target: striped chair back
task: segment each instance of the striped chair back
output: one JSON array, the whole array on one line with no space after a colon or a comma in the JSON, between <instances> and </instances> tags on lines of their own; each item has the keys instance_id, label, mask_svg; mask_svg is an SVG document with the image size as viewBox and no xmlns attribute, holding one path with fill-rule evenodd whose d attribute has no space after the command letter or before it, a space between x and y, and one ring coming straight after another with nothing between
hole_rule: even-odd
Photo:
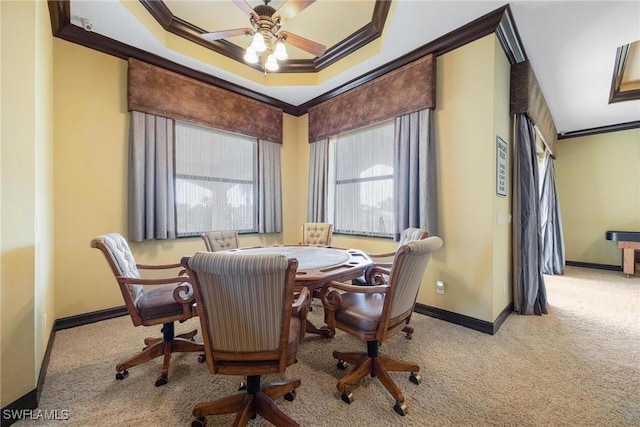
<instances>
[{"instance_id":1,"label":"striped chair back","mask_svg":"<svg viewBox=\"0 0 640 427\"><path fill-rule=\"evenodd\" d=\"M194 292L201 320L207 356L212 353L242 354L268 352L275 354L286 353L294 283L296 262L281 254L235 254L208 252L199 252L189 259L188 264L195 276ZM289 274L291 264L294 268L294 275Z\"/></svg>"},{"instance_id":2,"label":"striped chair back","mask_svg":"<svg viewBox=\"0 0 640 427\"><path fill-rule=\"evenodd\" d=\"M419 240L413 240L400 247L396 253L391 271L389 282L391 289L385 300L385 304L390 304L390 324L395 324L394 319L400 316L410 315L413 310L422 279L432 253L440 249L443 243L439 237L434 236Z\"/></svg>"},{"instance_id":3,"label":"striped chair back","mask_svg":"<svg viewBox=\"0 0 640 427\"><path fill-rule=\"evenodd\" d=\"M427 230L419 228L407 228L402 231L398 244L398 248L399 247L411 241L425 239L429 234Z\"/></svg>"}]
</instances>

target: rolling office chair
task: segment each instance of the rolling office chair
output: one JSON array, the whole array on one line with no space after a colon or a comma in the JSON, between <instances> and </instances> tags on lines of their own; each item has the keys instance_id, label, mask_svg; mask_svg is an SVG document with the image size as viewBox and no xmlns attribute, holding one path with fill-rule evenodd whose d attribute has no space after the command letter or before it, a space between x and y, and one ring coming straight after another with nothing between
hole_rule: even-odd
<instances>
[{"instance_id":1,"label":"rolling office chair","mask_svg":"<svg viewBox=\"0 0 640 427\"><path fill-rule=\"evenodd\" d=\"M191 279L197 304L199 308L204 341L206 361L210 374L246 375L246 385L232 395L213 401L197 403L191 414L196 418L192 423L192 427L203 427L206 423L206 416L233 413L237 413L233 426L243 426L258 414L276 426L296 426L300 425L275 404L275 400L284 396L286 400L292 401L301 382L297 377L283 381L261 384L261 376L265 374L284 374L287 367L296 361L296 355L299 341L304 334L309 303L309 291L304 287L294 304L294 289L297 260L288 258L281 254L247 254L243 255L209 252L198 252L192 257L183 258L182 263Z\"/></svg>"},{"instance_id":2,"label":"rolling office chair","mask_svg":"<svg viewBox=\"0 0 640 427\"><path fill-rule=\"evenodd\" d=\"M442 246L442 240L435 236L409 242L398 249L390 271L378 266L379 271L389 275L389 283L382 285L360 286L335 282L329 282L323 286L321 296L324 308L327 326L333 335L337 328L367 342L367 352L333 352L333 357L338 359L338 368L346 369L348 363L355 365L354 369L336 383L343 401L351 403L354 395L348 391L349 387L356 384L367 375L378 378L395 399L394 411L404 416L407 412L404 396L389 374L390 371L410 372L410 380L416 384L420 384L419 368L417 364L379 354L379 344L400 332L406 332L409 339L414 330L409 324L423 275L432 254Z\"/></svg>"},{"instance_id":3,"label":"rolling office chair","mask_svg":"<svg viewBox=\"0 0 640 427\"><path fill-rule=\"evenodd\" d=\"M91 247L99 249L104 255L116 279L125 302L126 307L134 326L152 326L162 324L162 338L146 338L143 351L119 363L116 367L116 379L121 380L128 376L128 369L163 355L163 363L160 377L154 382L157 387L167 383L170 360L172 352L202 352L204 348L202 344L195 343L192 338L197 334L197 330L175 336L174 322L187 320L197 315L194 298L191 286L188 282L188 277L177 271L181 266L180 264L154 265L142 265L136 263L126 240L118 232L95 237L91 242ZM172 274L163 278L142 279L138 270L175 270ZM143 285L154 286L151 290L145 292ZM199 361L204 361L200 355Z\"/></svg>"}]
</instances>

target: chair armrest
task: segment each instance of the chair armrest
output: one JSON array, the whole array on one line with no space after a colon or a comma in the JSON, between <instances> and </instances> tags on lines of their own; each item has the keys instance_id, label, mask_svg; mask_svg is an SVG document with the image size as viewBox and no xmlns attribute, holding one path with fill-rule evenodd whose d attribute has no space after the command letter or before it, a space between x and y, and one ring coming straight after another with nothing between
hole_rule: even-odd
<instances>
[{"instance_id":1,"label":"chair armrest","mask_svg":"<svg viewBox=\"0 0 640 427\"><path fill-rule=\"evenodd\" d=\"M379 293L386 293L390 289L388 285L361 286L348 284L336 281L332 281L325 284L321 289L320 298L325 309L329 311L337 311L341 306L342 299L339 291L366 294Z\"/></svg>"},{"instance_id":2,"label":"chair armrest","mask_svg":"<svg viewBox=\"0 0 640 427\"><path fill-rule=\"evenodd\" d=\"M195 296L192 288L188 286L185 282L183 282L175 288L173 292L173 296L175 301L181 304L186 304L190 306L195 300Z\"/></svg>"},{"instance_id":3,"label":"chair armrest","mask_svg":"<svg viewBox=\"0 0 640 427\"><path fill-rule=\"evenodd\" d=\"M364 274L367 284L372 285L381 285L385 283L384 275L390 276L391 264L374 264L366 269Z\"/></svg>"},{"instance_id":4,"label":"chair armrest","mask_svg":"<svg viewBox=\"0 0 640 427\"><path fill-rule=\"evenodd\" d=\"M137 269L156 270L165 269L180 268L182 267L181 263L174 263L170 264L162 264L154 265L140 264L136 264Z\"/></svg>"},{"instance_id":5,"label":"chair armrest","mask_svg":"<svg viewBox=\"0 0 640 427\"><path fill-rule=\"evenodd\" d=\"M185 282L185 276L180 276L164 278L143 278L120 276L116 276L117 281L122 284L131 285L158 285L177 284Z\"/></svg>"},{"instance_id":6,"label":"chair armrest","mask_svg":"<svg viewBox=\"0 0 640 427\"><path fill-rule=\"evenodd\" d=\"M292 305L292 314L296 315L302 319L306 319L310 302L311 302L310 293L307 287L303 287Z\"/></svg>"},{"instance_id":7,"label":"chair armrest","mask_svg":"<svg viewBox=\"0 0 640 427\"><path fill-rule=\"evenodd\" d=\"M296 299L292 305L292 316L296 316L300 321L300 329L298 339L300 342L304 337L306 332L307 320L309 309L311 302L311 296L309 291L307 287L303 287L298 294Z\"/></svg>"},{"instance_id":8,"label":"chair armrest","mask_svg":"<svg viewBox=\"0 0 640 427\"><path fill-rule=\"evenodd\" d=\"M370 258L374 259L379 258L387 258L395 256L395 251L393 252L384 253L372 254L367 254Z\"/></svg>"}]
</instances>

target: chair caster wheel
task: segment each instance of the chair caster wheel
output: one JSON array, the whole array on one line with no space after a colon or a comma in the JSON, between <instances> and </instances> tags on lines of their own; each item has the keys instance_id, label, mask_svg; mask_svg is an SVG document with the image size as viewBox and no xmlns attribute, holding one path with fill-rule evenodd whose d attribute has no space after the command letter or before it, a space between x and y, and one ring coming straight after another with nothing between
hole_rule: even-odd
<instances>
[{"instance_id":1,"label":"chair caster wheel","mask_svg":"<svg viewBox=\"0 0 640 427\"><path fill-rule=\"evenodd\" d=\"M345 361L339 360L337 364L336 365L337 368L341 370L346 370L348 366L348 365Z\"/></svg>"},{"instance_id":2,"label":"chair caster wheel","mask_svg":"<svg viewBox=\"0 0 640 427\"><path fill-rule=\"evenodd\" d=\"M294 401L294 400L296 396L296 391L294 390L290 391L292 392L287 393L284 395L284 399L290 402Z\"/></svg>"},{"instance_id":3,"label":"chair caster wheel","mask_svg":"<svg viewBox=\"0 0 640 427\"><path fill-rule=\"evenodd\" d=\"M242 391L247 389L247 385L246 382L242 381L239 386L238 389L238 391Z\"/></svg>"},{"instance_id":4,"label":"chair caster wheel","mask_svg":"<svg viewBox=\"0 0 640 427\"><path fill-rule=\"evenodd\" d=\"M199 363L204 363L206 360L206 355L204 354L200 354L197 359Z\"/></svg>"},{"instance_id":5,"label":"chair caster wheel","mask_svg":"<svg viewBox=\"0 0 640 427\"><path fill-rule=\"evenodd\" d=\"M417 373L411 373L410 377L409 378L410 381L415 384L418 385L421 383L421 376Z\"/></svg>"},{"instance_id":6,"label":"chair caster wheel","mask_svg":"<svg viewBox=\"0 0 640 427\"><path fill-rule=\"evenodd\" d=\"M405 337L407 340L411 340L412 338L412 334L408 333L407 333Z\"/></svg>"},{"instance_id":7,"label":"chair caster wheel","mask_svg":"<svg viewBox=\"0 0 640 427\"><path fill-rule=\"evenodd\" d=\"M406 404L404 403L396 403L394 406L394 411L399 414L399 415L404 416L407 414L408 409Z\"/></svg>"},{"instance_id":8,"label":"chair caster wheel","mask_svg":"<svg viewBox=\"0 0 640 427\"><path fill-rule=\"evenodd\" d=\"M191 427L205 427L206 425L206 420L205 418L201 418L193 421L192 420Z\"/></svg>"},{"instance_id":9,"label":"chair caster wheel","mask_svg":"<svg viewBox=\"0 0 640 427\"><path fill-rule=\"evenodd\" d=\"M122 380L125 379L128 375L129 374L127 370L124 370L124 371L116 373L115 377L117 381L118 380Z\"/></svg>"},{"instance_id":10,"label":"chair caster wheel","mask_svg":"<svg viewBox=\"0 0 640 427\"><path fill-rule=\"evenodd\" d=\"M156 380L155 385L157 387L159 387L167 384L168 381L167 378L160 378Z\"/></svg>"},{"instance_id":11,"label":"chair caster wheel","mask_svg":"<svg viewBox=\"0 0 640 427\"><path fill-rule=\"evenodd\" d=\"M353 402L353 393L349 392L349 393L344 392L341 394L341 398L345 403L350 404Z\"/></svg>"}]
</instances>

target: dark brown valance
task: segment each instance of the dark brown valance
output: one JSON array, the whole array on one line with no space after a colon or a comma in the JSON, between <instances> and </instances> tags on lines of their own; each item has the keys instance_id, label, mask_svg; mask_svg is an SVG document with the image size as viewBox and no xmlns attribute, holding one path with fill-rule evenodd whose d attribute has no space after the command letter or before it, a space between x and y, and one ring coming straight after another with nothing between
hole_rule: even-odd
<instances>
[{"instance_id":1,"label":"dark brown valance","mask_svg":"<svg viewBox=\"0 0 640 427\"><path fill-rule=\"evenodd\" d=\"M328 100L309 109L309 142L313 142L382 121L413 112L429 108L435 108L436 63L434 54L429 54L415 61Z\"/></svg>"},{"instance_id":2,"label":"dark brown valance","mask_svg":"<svg viewBox=\"0 0 640 427\"><path fill-rule=\"evenodd\" d=\"M128 109L195 123L279 143L282 143L282 110L278 108L223 89L167 70L135 59L129 59L128 68Z\"/></svg>"},{"instance_id":3,"label":"dark brown valance","mask_svg":"<svg viewBox=\"0 0 640 427\"><path fill-rule=\"evenodd\" d=\"M543 136L547 145L553 156L555 156L555 146L557 138L557 131L548 107L529 62L523 62L511 65L510 113L515 114L526 113L538 128Z\"/></svg>"}]
</instances>

